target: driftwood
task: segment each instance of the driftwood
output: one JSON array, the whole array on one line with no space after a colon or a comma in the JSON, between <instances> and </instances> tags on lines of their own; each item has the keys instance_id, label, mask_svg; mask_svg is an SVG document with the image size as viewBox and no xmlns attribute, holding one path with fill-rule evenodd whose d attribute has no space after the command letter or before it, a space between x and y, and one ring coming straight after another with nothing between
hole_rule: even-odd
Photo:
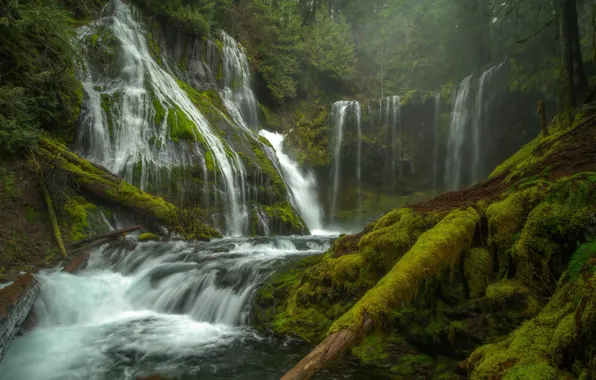
<instances>
[{"instance_id":1,"label":"driftwood","mask_svg":"<svg viewBox=\"0 0 596 380\"><path fill-rule=\"evenodd\" d=\"M354 332L347 329L343 329L337 332L331 334L287 373L283 376L281 380L306 380L311 378L327 364L341 356L345 350L358 343L372 328L372 320L365 316L363 325L360 332Z\"/></svg>"},{"instance_id":2,"label":"driftwood","mask_svg":"<svg viewBox=\"0 0 596 380\"><path fill-rule=\"evenodd\" d=\"M97 236L84 239L74 243L69 246L69 250L76 250L70 252L72 253L81 249L79 248L84 248L89 246L96 242L105 240L105 241L123 236L135 231L140 230L144 227L141 226L134 226L136 227L131 227L119 230L114 231L104 234Z\"/></svg>"}]
</instances>

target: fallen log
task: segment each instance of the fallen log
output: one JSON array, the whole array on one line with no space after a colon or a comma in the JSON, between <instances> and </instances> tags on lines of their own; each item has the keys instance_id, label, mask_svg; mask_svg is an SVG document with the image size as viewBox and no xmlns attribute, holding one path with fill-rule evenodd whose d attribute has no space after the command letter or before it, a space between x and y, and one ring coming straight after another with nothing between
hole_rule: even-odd
<instances>
[{"instance_id":1,"label":"fallen log","mask_svg":"<svg viewBox=\"0 0 596 380\"><path fill-rule=\"evenodd\" d=\"M283 376L281 380L305 380L310 379L317 374L319 370L338 357L346 350L355 345L377 325L387 317L393 309L406 305L416 296L423 281L431 279L446 270L454 267L464 251L470 247L479 217L473 208L466 210L454 210L434 227L423 234L409 251L396 263L394 267L347 312L333 323L329 331L329 335L290 371Z\"/></svg>"},{"instance_id":2,"label":"fallen log","mask_svg":"<svg viewBox=\"0 0 596 380\"><path fill-rule=\"evenodd\" d=\"M92 245L90 244L99 240L107 240L117 238L128 234L135 231L141 230L143 227L139 225L139 226L130 227L114 231L109 232L104 234L93 237L87 238L76 242L69 245L69 250L74 249L79 249L82 247Z\"/></svg>"}]
</instances>

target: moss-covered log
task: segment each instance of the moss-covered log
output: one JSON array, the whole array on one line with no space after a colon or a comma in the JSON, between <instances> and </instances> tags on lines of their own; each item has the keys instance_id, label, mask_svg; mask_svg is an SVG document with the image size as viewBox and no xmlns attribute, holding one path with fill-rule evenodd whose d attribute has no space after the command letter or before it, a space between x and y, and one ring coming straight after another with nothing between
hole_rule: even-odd
<instances>
[{"instance_id":1,"label":"moss-covered log","mask_svg":"<svg viewBox=\"0 0 596 380\"><path fill-rule=\"evenodd\" d=\"M431 279L447 269L452 269L463 251L470 247L479 216L474 209L453 211L433 228L422 235L414 246L403 256L386 276L382 278L376 286L367 292L357 304L333 324L326 339L322 342L291 370L284 376L282 380L296 380L309 379L330 361L336 358L346 349L358 342L363 335L368 334L373 326L379 324L395 308L408 303L418 292L422 282Z\"/></svg>"},{"instance_id":2,"label":"moss-covered log","mask_svg":"<svg viewBox=\"0 0 596 380\"><path fill-rule=\"evenodd\" d=\"M79 157L60 144L46 139L41 141L40 148L37 152L40 158L51 162L70 173L82 190L88 194L111 203L120 205L129 209L139 215L162 224L172 230L179 232L189 239L199 239L206 240L216 237L221 237L220 233L196 219L191 222L193 226L182 225L179 218L180 210L175 206L169 203L162 198L146 193L122 180L101 167ZM185 231L193 231L190 235Z\"/></svg>"}]
</instances>

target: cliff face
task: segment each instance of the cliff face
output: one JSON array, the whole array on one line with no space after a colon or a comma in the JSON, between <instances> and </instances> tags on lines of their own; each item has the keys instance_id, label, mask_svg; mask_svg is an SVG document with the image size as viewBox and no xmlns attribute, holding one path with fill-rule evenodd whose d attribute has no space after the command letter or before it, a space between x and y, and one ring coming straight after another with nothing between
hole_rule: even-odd
<instances>
[{"instance_id":1,"label":"cliff face","mask_svg":"<svg viewBox=\"0 0 596 380\"><path fill-rule=\"evenodd\" d=\"M596 129L590 112L578 109L571 123L568 115L559 116L551 126L551 136L538 137L501 165L488 181L466 190L444 194L429 201L393 211L367 226L361 234L341 237L329 252L320 257L309 258L291 270L274 278L259 291L254 305L257 324L282 334L294 335L315 345L340 330L367 335L350 352L364 363L387 368L390 378L457 378L465 373L471 378L523 378L540 372L539 378L558 378L567 372L581 378L593 373L591 330L594 324L591 302L596 230L596 178L594 161L586 158L595 156Z\"/></svg>"}]
</instances>

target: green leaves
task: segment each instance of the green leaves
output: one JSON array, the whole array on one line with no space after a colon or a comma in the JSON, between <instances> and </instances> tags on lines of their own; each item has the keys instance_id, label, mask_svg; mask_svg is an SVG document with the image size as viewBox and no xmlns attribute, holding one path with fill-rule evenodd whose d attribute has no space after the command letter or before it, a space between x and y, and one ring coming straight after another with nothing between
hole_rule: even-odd
<instances>
[{"instance_id":1,"label":"green leaves","mask_svg":"<svg viewBox=\"0 0 596 380\"><path fill-rule=\"evenodd\" d=\"M568 270L571 280L576 281L581 271L584 266L590 259L596 255L596 239L591 241L580 246L575 252L571 258L569 263Z\"/></svg>"}]
</instances>

